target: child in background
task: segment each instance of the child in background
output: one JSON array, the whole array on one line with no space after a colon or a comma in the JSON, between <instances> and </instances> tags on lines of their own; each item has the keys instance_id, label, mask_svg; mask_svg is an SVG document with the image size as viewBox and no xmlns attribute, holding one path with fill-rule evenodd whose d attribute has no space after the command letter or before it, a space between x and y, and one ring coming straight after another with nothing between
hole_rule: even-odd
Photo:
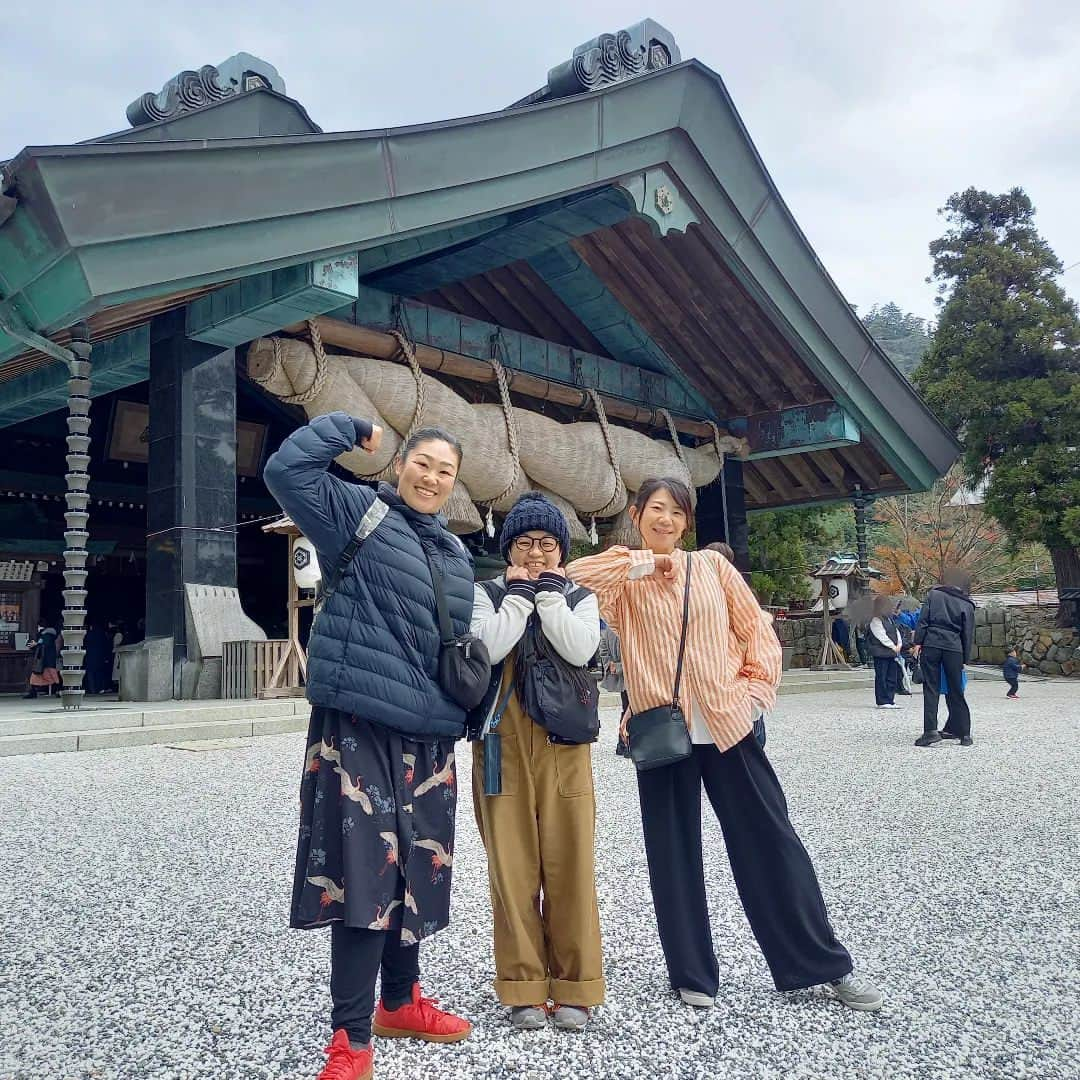
<instances>
[{"instance_id":1,"label":"child in background","mask_svg":"<svg viewBox=\"0 0 1080 1080\"><path fill-rule=\"evenodd\" d=\"M1010 688L1006 699L1018 700L1018 678L1023 666L1018 659L1016 648L1010 648L1003 666L1003 675Z\"/></svg>"}]
</instances>

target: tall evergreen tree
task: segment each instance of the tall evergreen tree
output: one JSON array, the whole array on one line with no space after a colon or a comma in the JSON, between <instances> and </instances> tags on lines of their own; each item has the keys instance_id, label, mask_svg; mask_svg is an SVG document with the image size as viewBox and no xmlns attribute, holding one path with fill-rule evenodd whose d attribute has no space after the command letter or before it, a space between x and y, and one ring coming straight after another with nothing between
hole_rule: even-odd
<instances>
[{"instance_id":1,"label":"tall evergreen tree","mask_svg":"<svg viewBox=\"0 0 1080 1080\"><path fill-rule=\"evenodd\" d=\"M1004 526L1014 541L1042 541L1050 550L1058 587L1080 587L1080 317L1059 283L1062 265L1035 227L1033 203L1020 187L998 196L971 188L950 197L941 212L950 228L930 245L941 313L928 355L913 376L933 409L958 433L965 448L965 470L972 483L987 478L986 509ZM1077 619L1076 608L1061 604L1059 621L1065 626Z\"/></svg>"},{"instance_id":2,"label":"tall evergreen tree","mask_svg":"<svg viewBox=\"0 0 1080 1080\"><path fill-rule=\"evenodd\" d=\"M923 357L930 343L925 320L911 313L904 313L897 304L892 302L882 305L875 305L860 319L895 365L908 377Z\"/></svg>"}]
</instances>

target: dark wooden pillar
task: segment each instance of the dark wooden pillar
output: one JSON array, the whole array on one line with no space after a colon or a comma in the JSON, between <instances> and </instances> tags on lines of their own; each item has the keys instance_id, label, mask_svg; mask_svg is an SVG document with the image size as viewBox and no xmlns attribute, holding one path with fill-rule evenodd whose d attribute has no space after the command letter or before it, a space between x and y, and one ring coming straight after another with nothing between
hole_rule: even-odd
<instances>
[{"instance_id":1,"label":"dark wooden pillar","mask_svg":"<svg viewBox=\"0 0 1080 1080\"><path fill-rule=\"evenodd\" d=\"M749 571L749 560L747 522L741 460L728 457L725 461L722 477L699 491L696 511L698 547L703 547L708 543L723 541L731 545L735 553L737 566L745 573Z\"/></svg>"},{"instance_id":2,"label":"dark wooden pillar","mask_svg":"<svg viewBox=\"0 0 1080 1080\"><path fill-rule=\"evenodd\" d=\"M236 383L234 351L189 340L184 333L184 312L180 311L156 319L151 327L146 608L147 636L172 636L178 660L186 655L184 583L236 587L237 571L235 531L216 531L236 523Z\"/></svg>"}]
</instances>

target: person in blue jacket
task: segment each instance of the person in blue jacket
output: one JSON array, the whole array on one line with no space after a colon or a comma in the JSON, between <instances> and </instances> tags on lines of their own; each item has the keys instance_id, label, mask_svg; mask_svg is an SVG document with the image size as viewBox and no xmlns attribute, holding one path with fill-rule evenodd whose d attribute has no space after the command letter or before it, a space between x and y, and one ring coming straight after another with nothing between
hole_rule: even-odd
<instances>
[{"instance_id":1,"label":"person in blue jacket","mask_svg":"<svg viewBox=\"0 0 1080 1080\"><path fill-rule=\"evenodd\" d=\"M468 631L473 600L472 560L440 514L453 489L462 456L459 441L440 428L421 429L405 441L395 462L396 487L383 483L375 490L337 478L328 469L336 457L356 446L374 453L383 432L370 422L338 412L318 417L289 436L267 463L264 476L268 489L316 550L324 575L337 566L342 573L315 618L308 647L307 696L312 706L301 792L301 815L290 919L293 928L331 927L332 1040L322 1078L365 1080L372 1075L371 1034L450 1043L467 1037L472 1026L420 995L418 943L448 925L457 790L454 743L464 735L466 714L442 689L437 676L441 637L429 560L440 570L455 635ZM358 547L349 544L362 520L375 527ZM381 968L383 997L375 1010L375 982Z\"/></svg>"}]
</instances>

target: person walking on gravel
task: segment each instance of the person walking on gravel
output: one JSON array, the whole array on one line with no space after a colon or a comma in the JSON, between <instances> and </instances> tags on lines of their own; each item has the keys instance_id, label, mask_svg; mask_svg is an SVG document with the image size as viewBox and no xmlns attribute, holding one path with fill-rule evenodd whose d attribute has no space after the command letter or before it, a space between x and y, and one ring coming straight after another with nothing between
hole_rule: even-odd
<instances>
[{"instance_id":1,"label":"person walking on gravel","mask_svg":"<svg viewBox=\"0 0 1080 1080\"><path fill-rule=\"evenodd\" d=\"M580 1032L588 1023L591 1008L603 1003L605 990L594 864L595 803L590 744L598 733L597 694L586 666L601 642L596 596L568 580L564 568L570 540L566 520L556 506L537 492L524 494L506 516L499 539L500 552L510 565L502 578L476 584L471 631L486 644L494 669L489 697L480 711L488 729L495 720L501 763L499 793L485 793L487 740L473 743L473 798L478 828L486 849L494 920L495 990L514 1027L523 1030L544 1028L549 1000L553 1002L552 1019L557 1028ZM533 693L544 670L560 672L545 694ZM558 715L543 711L550 700Z\"/></svg>"},{"instance_id":2,"label":"person walking on gravel","mask_svg":"<svg viewBox=\"0 0 1080 1080\"><path fill-rule=\"evenodd\" d=\"M439 514L453 489L462 454L456 438L437 428L419 430L404 443L394 464L398 486L382 483L376 491L337 478L327 470L336 457L356 446L374 453L383 431L369 422L338 412L320 416L288 437L264 468L267 488L315 547L322 568L332 568L308 644L307 695L312 707L301 792L301 816L290 924L302 929L331 925L331 1042L321 1080L368 1080L373 1074L371 1034L447 1043L466 1038L470 1023L440 1009L419 991L419 942L447 926L453 861L456 781L454 742L465 733L465 712L443 689L439 677L441 639L436 596L437 574L456 635L467 631L472 603L472 560ZM381 968L382 999L375 1010L375 983Z\"/></svg>"},{"instance_id":3,"label":"person walking on gravel","mask_svg":"<svg viewBox=\"0 0 1080 1080\"><path fill-rule=\"evenodd\" d=\"M619 546L569 564L567 575L596 592L602 615L621 635L630 706L635 715L672 704L678 653L684 651L681 698L691 741L679 761L637 772L645 845L655 913L672 989L688 1004L705 1008L714 1004L720 973L711 935L702 859L701 784L721 825L739 896L778 990L789 991L824 983L840 1001L855 1009L876 1010L882 1005L882 993L867 979L855 975L849 954L834 935L810 858L790 823L784 794L765 753L751 733L755 717L773 706L781 674L781 647L737 569L716 552L687 553L678 546L694 524L690 490L680 480L660 478L641 485L629 512L643 544L641 551ZM685 650L678 649L685 614ZM635 748L634 721L630 721L631 754Z\"/></svg>"},{"instance_id":4,"label":"person walking on gravel","mask_svg":"<svg viewBox=\"0 0 1080 1080\"><path fill-rule=\"evenodd\" d=\"M902 647L902 637L892 615L895 604L888 596L879 595L874 598L873 615L869 625L869 643L875 671L874 691L876 708L899 709L894 699L896 682L894 675L898 668L898 660Z\"/></svg>"},{"instance_id":5,"label":"person walking on gravel","mask_svg":"<svg viewBox=\"0 0 1080 1080\"><path fill-rule=\"evenodd\" d=\"M946 568L942 584L931 589L922 607L914 635L913 653L919 660L923 683L923 709L924 731L914 744L919 747L930 747L941 743L943 739L958 740L961 746L972 746L970 711L964 690L964 667L971 659L974 636L974 605L970 597L970 575L958 568ZM942 672L946 677L947 722L941 731L937 731Z\"/></svg>"}]
</instances>

